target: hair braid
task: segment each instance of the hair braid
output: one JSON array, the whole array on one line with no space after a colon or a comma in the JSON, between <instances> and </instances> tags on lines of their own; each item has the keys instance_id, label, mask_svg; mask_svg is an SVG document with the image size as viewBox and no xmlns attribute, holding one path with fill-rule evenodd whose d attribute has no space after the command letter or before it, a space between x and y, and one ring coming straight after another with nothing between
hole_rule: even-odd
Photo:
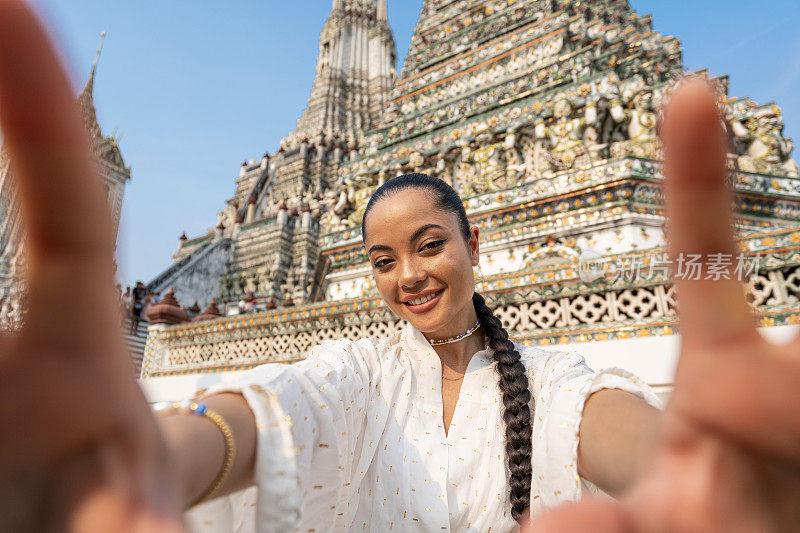
<instances>
[{"instance_id":1,"label":"hair braid","mask_svg":"<svg viewBox=\"0 0 800 533\"><path fill-rule=\"evenodd\" d=\"M512 516L515 520L520 518L530 505L530 495L532 478L532 424L529 403L531 397L527 375L519 353L515 348L501 322L487 305L484 298L476 292L472 297L477 316L493 351L500 377L499 383L504 409L503 417L506 427L506 452L510 475L510 499Z\"/></svg>"}]
</instances>

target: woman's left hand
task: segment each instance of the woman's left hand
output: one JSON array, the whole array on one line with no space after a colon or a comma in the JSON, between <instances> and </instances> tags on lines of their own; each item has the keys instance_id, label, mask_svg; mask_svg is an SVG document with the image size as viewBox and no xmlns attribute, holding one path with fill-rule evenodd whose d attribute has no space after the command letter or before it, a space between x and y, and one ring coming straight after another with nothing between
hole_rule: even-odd
<instances>
[{"instance_id":1,"label":"woman's left hand","mask_svg":"<svg viewBox=\"0 0 800 533\"><path fill-rule=\"evenodd\" d=\"M118 297L114 292L112 223L71 86L44 31L28 5L23 0L0 0L0 115L4 148L10 154L15 188L19 196L27 234L26 247L27 314L25 324L17 334L0 338L0 425L4 432L0 442L0 530L19 532L70 531L79 532L112 531L165 532L183 531L176 492L160 433L134 377L133 367L120 337Z\"/></svg>"},{"instance_id":2,"label":"woman's left hand","mask_svg":"<svg viewBox=\"0 0 800 533\"><path fill-rule=\"evenodd\" d=\"M680 308L682 344L673 397L664 414L660 438L649 470L620 502L592 500L565 506L537 518L525 532L712 532L797 531L800 527L800 419L795 402L800 398L800 338L781 346L766 342L758 332L743 291L731 272L731 280L676 279ZM709 255L721 253L736 257L731 221L731 195L726 186L726 138L722 130L713 92L705 82L684 82L673 94L665 110L662 138L665 152L664 170L670 239L670 252L674 262L680 253Z\"/></svg>"}]
</instances>

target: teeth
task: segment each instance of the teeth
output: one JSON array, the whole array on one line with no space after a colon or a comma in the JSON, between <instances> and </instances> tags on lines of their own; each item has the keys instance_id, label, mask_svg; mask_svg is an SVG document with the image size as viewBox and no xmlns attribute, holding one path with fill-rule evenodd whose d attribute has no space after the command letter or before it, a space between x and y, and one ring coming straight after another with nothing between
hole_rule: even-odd
<instances>
[{"instance_id":1,"label":"teeth","mask_svg":"<svg viewBox=\"0 0 800 533\"><path fill-rule=\"evenodd\" d=\"M438 296L439 291L437 291L425 297L418 298L413 300L409 300L408 303L412 305L419 305L428 301L435 297L437 294Z\"/></svg>"}]
</instances>

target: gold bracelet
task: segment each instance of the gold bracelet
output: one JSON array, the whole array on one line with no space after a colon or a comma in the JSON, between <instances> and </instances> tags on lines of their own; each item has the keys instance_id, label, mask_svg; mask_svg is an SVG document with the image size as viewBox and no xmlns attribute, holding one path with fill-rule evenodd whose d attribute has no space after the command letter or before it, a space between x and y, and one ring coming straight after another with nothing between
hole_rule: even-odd
<instances>
[{"instance_id":1,"label":"gold bracelet","mask_svg":"<svg viewBox=\"0 0 800 533\"><path fill-rule=\"evenodd\" d=\"M225 445L225 456L219 472L211 485L193 502L192 507L201 503L211 498L223 485L231 471L235 456L235 444L232 430L223 417L215 411L205 408L201 414L213 422L219 429L224 437ZM205 407L205 403L200 405Z\"/></svg>"},{"instance_id":2,"label":"gold bracelet","mask_svg":"<svg viewBox=\"0 0 800 533\"><path fill-rule=\"evenodd\" d=\"M232 430L224 418L218 413L208 408L205 403L190 401L157 404L154 410L156 414L167 411L171 411L202 416L214 423L221 432L224 438L225 454L221 468L211 485L197 498L193 501L189 507L193 507L209 499L222 487L230 473L235 457L236 449Z\"/></svg>"}]
</instances>

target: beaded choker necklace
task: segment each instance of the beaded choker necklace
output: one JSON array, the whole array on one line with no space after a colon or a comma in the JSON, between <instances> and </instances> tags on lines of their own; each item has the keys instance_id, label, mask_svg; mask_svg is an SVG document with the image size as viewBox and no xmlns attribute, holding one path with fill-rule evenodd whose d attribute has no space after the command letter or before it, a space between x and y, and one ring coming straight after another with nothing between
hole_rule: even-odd
<instances>
[{"instance_id":1,"label":"beaded choker necklace","mask_svg":"<svg viewBox=\"0 0 800 533\"><path fill-rule=\"evenodd\" d=\"M432 346L447 344L460 341L468 337L474 333L480 326L479 320L476 320L475 324L468 330L460 334L445 339L435 340L428 340L429 344Z\"/></svg>"}]
</instances>

